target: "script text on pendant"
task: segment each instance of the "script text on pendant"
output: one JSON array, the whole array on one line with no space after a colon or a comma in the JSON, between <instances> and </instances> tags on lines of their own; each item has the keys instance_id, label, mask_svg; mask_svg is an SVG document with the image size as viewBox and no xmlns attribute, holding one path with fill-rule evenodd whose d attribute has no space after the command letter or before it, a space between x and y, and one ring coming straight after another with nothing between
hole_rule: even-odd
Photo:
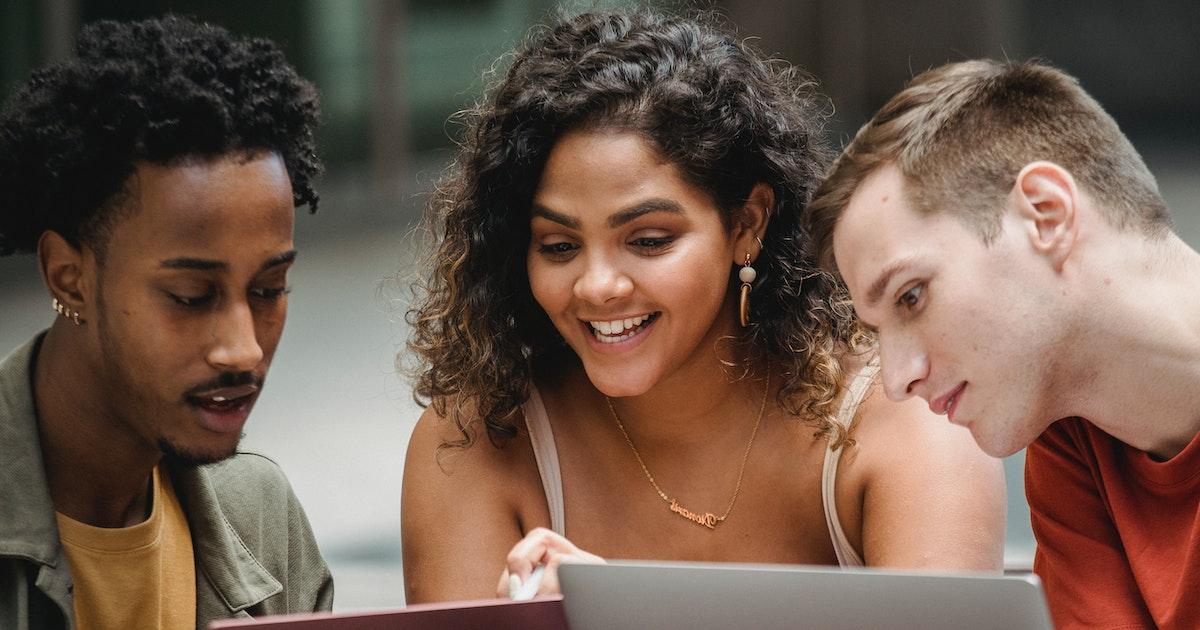
<instances>
[{"instance_id":1,"label":"script text on pendant","mask_svg":"<svg viewBox=\"0 0 1200 630\"><path fill-rule=\"evenodd\" d=\"M672 499L670 506L670 510L684 518L706 527L711 530L719 523L724 520L711 513L697 514L681 506L676 499Z\"/></svg>"}]
</instances>

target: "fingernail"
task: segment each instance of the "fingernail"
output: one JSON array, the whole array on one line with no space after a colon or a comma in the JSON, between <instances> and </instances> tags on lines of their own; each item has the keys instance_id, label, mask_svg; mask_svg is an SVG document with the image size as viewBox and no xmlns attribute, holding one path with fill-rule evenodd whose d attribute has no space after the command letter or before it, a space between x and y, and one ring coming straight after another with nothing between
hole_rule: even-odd
<instances>
[{"instance_id":1,"label":"fingernail","mask_svg":"<svg viewBox=\"0 0 1200 630\"><path fill-rule=\"evenodd\" d=\"M519 591L521 586L521 581L519 576L510 573L508 581L508 595L510 599L514 598Z\"/></svg>"}]
</instances>

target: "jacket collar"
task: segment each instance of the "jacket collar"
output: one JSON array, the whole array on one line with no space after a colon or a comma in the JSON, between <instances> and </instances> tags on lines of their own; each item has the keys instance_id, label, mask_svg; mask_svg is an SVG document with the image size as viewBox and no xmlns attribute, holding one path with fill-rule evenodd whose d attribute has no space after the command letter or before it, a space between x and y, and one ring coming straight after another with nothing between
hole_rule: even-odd
<instances>
[{"instance_id":1,"label":"jacket collar","mask_svg":"<svg viewBox=\"0 0 1200 630\"><path fill-rule=\"evenodd\" d=\"M34 363L44 332L12 352L0 365L0 444L4 445L4 457L0 458L0 503L7 508L0 511L0 555L23 557L44 565L55 566L60 562L61 551L52 501L50 497L41 451L32 383Z\"/></svg>"},{"instance_id":2,"label":"jacket collar","mask_svg":"<svg viewBox=\"0 0 1200 630\"><path fill-rule=\"evenodd\" d=\"M17 508L0 510L0 555L15 556L53 567L62 562L61 546L42 457L32 382L34 363L44 332L0 360L0 444L4 444L4 457L0 458L0 505ZM169 466L173 484L183 503L189 522L197 567L210 581L214 589L233 613L248 608L282 591L284 587L259 562L222 512L216 492L206 466Z\"/></svg>"},{"instance_id":3,"label":"jacket collar","mask_svg":"<svg viewBox=\"0 0 1200 630\"><path fill-rule=\"evenodd\" d=\"M253 606L282 591L284 587L258 560L223 513L209 470L204 466L171 465L170 474L187 513L192 535L194 553L199 571L205 575L231 612L237 612Z\"/></svg>"}]
</instances>

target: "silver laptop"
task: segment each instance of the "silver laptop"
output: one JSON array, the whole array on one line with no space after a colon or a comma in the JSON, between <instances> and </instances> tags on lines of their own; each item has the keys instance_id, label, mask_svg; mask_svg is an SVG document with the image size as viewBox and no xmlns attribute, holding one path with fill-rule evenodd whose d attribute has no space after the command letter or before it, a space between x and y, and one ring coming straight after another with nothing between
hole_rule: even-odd
<instances>
[{"instance_id":1,"label":"silver laptop","mask_svg":"<svg viewBox=\"0 0 1200 630\"><path fill-rule=\"evenodd\" d=\"M1035 575L1003 576L996 574L941 574L863 569L847 570L814 566L614 561L606 565L565 564L558 569L567 621L571 630L607 630L617 628L645 628L688 630L802 628L843 629L886 629L1053 630L1039 580Z\"/></svg>"}]
</instances>

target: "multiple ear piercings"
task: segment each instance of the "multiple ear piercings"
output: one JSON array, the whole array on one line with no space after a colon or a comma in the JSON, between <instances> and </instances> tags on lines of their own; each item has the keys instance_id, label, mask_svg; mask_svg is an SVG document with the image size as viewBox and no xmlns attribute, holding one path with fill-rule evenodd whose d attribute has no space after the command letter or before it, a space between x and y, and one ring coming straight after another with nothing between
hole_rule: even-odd
<instances>
[{"instance_id":1,"label":"multiple ear piercings","mask_svg":"<svg viewBox=\"0 0 1200 630\"><path fill-rule=\"evenodd\" d=\"M742 267L739 271L738 276L742 283L740 292L739 309L739 320L742 327L748 327L750 323L750 300L749 298L753 283L757 276L757 272L751 265L751 256L750 252L746 252L745 261ZM759 243L761 253L763 246L762 241L756 235L755 240Z\"/></svg>"},{"instance_id":2,"label":"multiple ear piercings","mask_svg":"<svg viewBox=\"0 0 1200 630\"><path fill-rule=\"evenodd\" d=\"M78 311L72 310L56 298L54 298L52 302L52 307L59 315L73 322L76 326L80 326L83 322Z\"/></svg>"}]
</instances>

